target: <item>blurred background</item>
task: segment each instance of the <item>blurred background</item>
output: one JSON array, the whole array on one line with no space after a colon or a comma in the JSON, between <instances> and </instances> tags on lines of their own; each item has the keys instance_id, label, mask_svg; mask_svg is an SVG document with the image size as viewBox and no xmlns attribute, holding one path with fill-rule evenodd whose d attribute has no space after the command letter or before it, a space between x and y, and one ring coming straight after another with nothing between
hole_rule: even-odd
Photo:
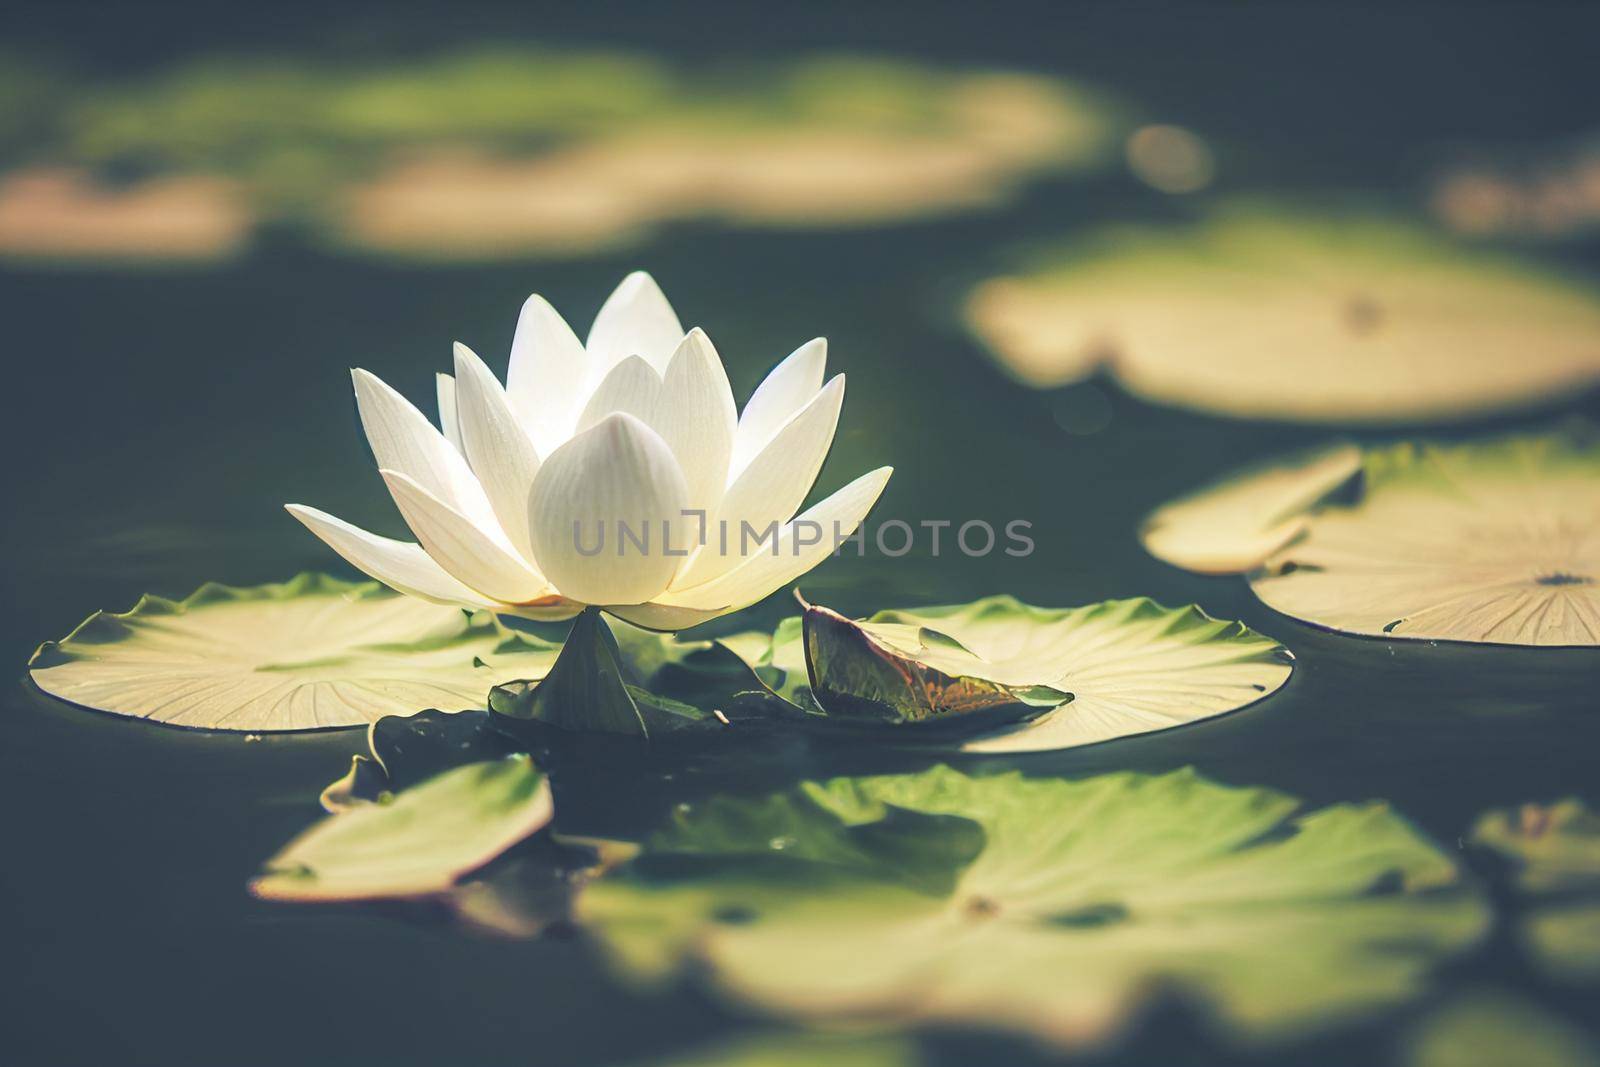
<instances>
[{"instance_id":1,"label":"blurred background","mask_svg":"<svg viewBox=\"0 0 1600 1067\"><path fill-rule=\"evenodd\" d=\"M1031 559L841 558L806 579L810 598L849 612L1007 592L1047 605L1143 594L1244 620L1291 644L1309 665L1280 699L1205 729L1011 762L1042 774L1196 765L1227 782L1275 785L1317 802L1385 796L1443 841L1487 805L1592 789L1595 730L1570 714L1592 697L1592 659L1507 653L1489 675L1443 650L1413 648L1373 665L1333 638L1266 612L1243 587L1179 573L1146 557L1131 534L1149 509L1237 464L1330 437L1462 436L1593 414L1600 371L1600 116L1596 4L900 3L274 4L66 4L10 4L0 18L0 313L6 332L4 648L14 664L97 608L123 608L145 591L180 596L209 578L241 585L342 566L280 509L301 500L388 535L402 530L356 427L346 369L365 365L427 409L455 339L502 371L521 300L540 291L583 333L603 297L629 269L650 269L684 318L716 339L740 402L778 358L822 333L850 394L818 496L882 462L898 468L876 518L1029 520L1039 549ZM361 743L344 735L224 742L96 718L16 692L0 727L0 789L21 819L2 898L19 928L3 998L18 1062L477 1062L606 1063L680 1045L741 1025L701 999L624 994L574 945L485 945L360 915L283 917L243 897L249 871L308 818L306 804ZM1390 1062L1394 1030L1373 1026L1265 1059L1188 1042L1181 1023L1106 1055L1120 1062ZM952 1063L1012 1056L956 1040L941 1053ZM1535 989L1569 1018L1595 1022L1580 1001Z\"/></svg>"}]
</instances>

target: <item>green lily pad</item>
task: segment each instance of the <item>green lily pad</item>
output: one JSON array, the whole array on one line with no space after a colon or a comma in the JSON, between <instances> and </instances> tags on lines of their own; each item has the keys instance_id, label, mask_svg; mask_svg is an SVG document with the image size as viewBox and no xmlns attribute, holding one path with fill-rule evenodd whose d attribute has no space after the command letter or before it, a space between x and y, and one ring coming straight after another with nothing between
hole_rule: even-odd
<instances>
[{"instance_id":1,"label":"green lily pad","mask_svg":"<svg viewBox=\"0 0 1600 1067\"><path fill-rule=\"evenodd\" d=\"M1600 1067L1600 1052L1581 1028L1527 1000L1499 991L1475 990L1450 1001L1427 1016L1406 1039L1403 1060L1406 1067L1564 1067Z\"/></svg>"},{"instance_id":2,"label":"green lily pad","mask_svg":"<svg viewBox=\"0 0 1600 1067\"><path fill-rule=\"evenodd\" d=\"M1238 417L1323 422L1413 423L1534 405L1600 382L1600 299L1593 287L1530 263L1467 246L1399 219L1359 213L1307 213L1269 205L1235 205L1189 228L1114 228L1089 239L1075 233L1063 246L975 289L967 304L967 321L1007 370L1028 384L1050 389L1106 371L1128 390L1152 401Z\"/></svg>"},{"instance_id":3,"label":"green lily pad","mask_svg":"<svg viewBox=\"0 0 1600 1067\"><path fill-rule=\"evenodd\" d=\"M1292 656L1280 644L1238 623L1214 620L1195 607L1168 609L1146 598L1115 600L1077 608L1049 609L1026 605L1007 595L957 605L879 612L859 625L879 645L947 676L987 680L1031 703L1045 700L1058 706L1041 717L967 741L965 748L980 751L1033 751L1072 747L1189 723L1244 707L1278 689L1290 677ZM775 632L771 645L751 666L780 672L777 691L808 700L803 628L787 619Z\"/></svg>"},{"instance_id":4,"label":"green lily pad","mask_svg":"<svg viewBox=\"0 0 1600 1067\"><path fill-rule=\"evenodd\" d=\"M507 680L542 677L554 661L560 646L507 630L486 614L476 616L395 593L375 583L352 583L317 574L303 574L287 582L238 589L209 582L181 602L148 595L126 614L96 613L61 641L44 643L28 663L33 681L48 694L97 710L185 727L262 732L367 725L386 715L406 715L429 707L450 711L482 707L489 687Z\"/></svg>"},{"instance_id":5,"label":"green lily pad","mask_svg":"<svg viewBox=\"0 0 1600 1067\"><path fill-rule=\"evenodd\" d=\"M1520 939L1538 967L1557 980L1576 982L1600 980L1600 816L1574 798L1548 806L1528 804L1514 811L1493 811L1482 817L1472 831L1471 840L1504 856L1514 867L1514 885L1526 904L1519 920Z\"/></svg>"},{"instance_id":6,"label":"green lily pad","mask_svg":"<svg viewBox=\"0 0 1600 1067\"><path fill-rule=\"evenodd\" d=\"M1218 1030L1241 1041L1287 1039L1401 1004L1424 991L1429 968L1482 936L1488 911L1463 885L1453 862L1382 804L1340 805L1298 816L1296 800L1268 790L1219 786L1186 771L1157 776L1121 773L1079 781L1029 780L1016 773L974 778L943 767L919 774L814 782L756 803L723 797L678 813L632 862L587 887L576 908L624 973L646 981L677 975L692 961L725 995L784 1016L883 1023L946 1022L1017 1029L1066 1047L1091 1045L1110 1037L1157 989L1174 989L1210 1007Z\"/></svg>"},{"instance_id":7,"label":"green lily pad","mask_svg":"<svg viewBox=\"0 0 1600 1067\"><path fill-rule=\"evenodd\" d=\"M1592 646L1600 643L1600 441L1587 426L1548 434L1504 437L1460 445L1406 444L1366 452L1361 489L1353 503L1329 503L1312 514L1301 536L1267 558L1250 579L1255 595L1275 610L1324 628L1364 635L1538 646Z\"/></svg>"},{"instance_id":8,"label":"green lily pad","mask_svg":"<svg viewBox=\"0 0 1600 1067\"><path fill-rule=\"evenodd\" d=\"M303 901L342 901L421 896L446 892L461 876L485 864L550 822L554 810L547 781L529 757L521 755L457 767L380 803L355 807L323 818L264 864L264 873L251 882L251 892L264 899Z\"/></svg>"}]
</instances>

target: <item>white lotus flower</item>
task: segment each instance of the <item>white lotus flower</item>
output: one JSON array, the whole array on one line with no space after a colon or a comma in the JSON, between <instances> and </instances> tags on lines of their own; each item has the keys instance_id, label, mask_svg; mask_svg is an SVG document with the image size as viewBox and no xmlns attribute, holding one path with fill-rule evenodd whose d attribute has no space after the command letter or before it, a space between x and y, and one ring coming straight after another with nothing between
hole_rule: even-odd
<instances>
[{"instance_id":1,"label":"white lotus flower","mask_svg":"<svg viewBox=\"0 0 1600 1067\"><path fill-rule=\"evenodd\" d=\"M738 416L721 359L701 329L686 332L651 276L636 271L610 294L583 345L560 315L537 294L524 303L513 342L505 387L467 346L455 345L455 375L437 379L442 432L398 393L364 369L352 371L362 422L382 476L420 545L374 535L311 507L291 503L288 510L351 564L403 594L535 619L561 619L595 604L636 625L665 630L684 628L754 603L817 565L857 528L879 496L892 469L884 467L862 476L799 516L793 515L814 483L835 432L845 387L842 374L823 384L826 344L820 337L800 347L769 373ZM745 523L754 531L777 529L776 541L742 536Z\"/></svg>"}]
</instances>

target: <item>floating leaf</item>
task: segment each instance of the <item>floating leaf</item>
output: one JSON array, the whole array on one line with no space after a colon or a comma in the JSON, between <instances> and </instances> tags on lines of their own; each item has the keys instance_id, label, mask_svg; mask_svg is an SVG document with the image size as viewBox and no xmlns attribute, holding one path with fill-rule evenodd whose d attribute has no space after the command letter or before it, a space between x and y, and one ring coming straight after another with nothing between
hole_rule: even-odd
<instances>
[{"instance_id":1,"label":"floating leaf","mask_svg":"<svg viewBox=\"0 0 1600 1067\"><path fill-rule=\"evenodd\" d=\"M1017 1028L1069 1047L1095 1043L1114 1033L1155 988L1175 987L1212 1007L1219 1028L1240 1038L1287 1038L1404 1002L1420 992L1432 964L1475 941L1487 927L1486 907L1464 889L1452 861L1381 804L1341 805L1296 817L1297 801L1272 791L1216 786L1187 771L1158 776L1121 773L1079 781L1029 780L1016 773L980 778L938 768L916 775L831 780L756 802L722 798L681 811L632 863L587 887L576 907L625 971L647 980L672 975L691 959L727 994L780 1014L833 1020L936 1021Z\"/></svg>"},{"instance_id":2,"label":"floating leaf","mask_svg":"<svg viewBox=\"0 0 1600 1067\"><path fill-rule=\"evenodd\" d=\"M8 162L36 154L52 162L0 174L0 256L219 255L234 251L268 218L362 249L429 260L585 253L635 243L666 222L696 217L776 227L845 226L984 208L1043 175L1094 171L1109 163L1122 122L1107 102L1060 78L840 54L673 65L645 51L538 47L496 39L490 44L400 58L330 62L301 55L198 60L91 83L57 71L28 79L39 90L27 106L6 109L28 115L29 153L8 142Z\"/></svg>"},{"instance_id":3,"label":"floating leaf","mask_svg":"<svg viewBox=\"0 0 1600 1067\"><path fill-rule=\"evenodd\" d=\"M1472 841L1506 856L1515 866L1514 885L1529 902L1520 920L1521 941L1539 966L1553 977L1568 981L1600 980L1600 817L1575 798L1549 806L1528 804L1515 811L1493 811L1482 817L1472 831Z\"/></svg>"},{"instance_id":4,"label":"floating leaf","mask_svg":"<svg viewBox=\"0 0 1600 1067\"><path fill-rule=\"evenodd\" d=\"M1139 531L1145 549L1161 560L1192 571L1209 574L1241 573L1257 566L1305 530L1311 509L1362 471L1362 453L1358 447L1344 443L1236 474L1156 510Z\"/></svg>"},{"instance_id":5,"label":"floating leaf","mask_svg":"<svg viewBox=\"0 0 1600 1067\"><path fill-rule=\"evenodd\" d=\"M460 876L483 865L551 821L553 807L547 781L526 755L462 766L439 775L384 802L356 807L328 816L295 839L264 865L264 873L251 883L251 891L261 898L300 901L337 901L420 896L446 891Z\"/></svg>"},{"instance_id":6,"label":"floating leaf","mask_svg":"<svg viewBox=\"0 0 1600 1067\"><path fill-rule=\"evenodd\" d=\"M1577 1026L1527 1000L1505 993L1476 990L1450 1001L1427 1017L1407 1039L1403 1061L1406 1067L1581 1067L1600 1067L1600 1051Z\"/></svg>"},{"instance_id":7,"label":"floating leaf","mask_svg":"<svg viewBox=\"0 0 1600 1067\"><path fill-rule=\"evenodd\" d=\"M1271 557L1250 580L1255 593L1271 608L1318 626L1357 634L1524 645L1571 646L1600 644L1600 442L1583 429L1565 433L1508 437L1464 445L1403 445L1367 452L1362 491L1353 503L1330 505L1315 513L1302 537Z\"/></svg>"},{"instance_id":8,"label":"floating leaf","mask_svg":"<svg viewBox=\"0 0 1600 1067\"><path fill-rule=\"evenodd\" d=\"M1243 417L1328 422L1401 422L1449 418L1534 404L1600 381L1600 303L1592 289L1519 261L1465 247L1398 220L1363 215L1320 216L1249 206L1226 211L1190 229L1109 231L1098 242L1073 236L1070 252L977 288L967 304L968 321L1008 370L1030 385L1054 388L1106 370L1132 392L1153 401Z\"/></svg>"},{"instance_id":9,"label":"floating leaf","mask_svg":"<svg viewBox=\"0 0 1600 1067\"><path fill-rule=\"evenodd\" d=\"M96 613L60 642L46 642L29 663L32 680L47 693L93 709L186 727L248 731L294 730L367 725L386 715L406 715L429 707L453 711L481 707L489 687L509 679L541 677L554 661L558 646L505 629L492 619L402 596L373 583L351 583L316 574L303 574L287 582L239 589L210 583L180 602L147 595L127 614Z\"/></svg>"},{"instance_id":10,"label":"floating leaf","mask_svg":"<svg viewBox=\"0 0 1600 1067\"><path fill-rule=\"evenodd\" d=\"M1109 601L1077 608L1051 609L1029 606L1005 595L966 604L881 612L864 621L860 628L878 644L948 676L989 680L1030 702L1048 700L1061 705L1037 720L968 742L967 748L984 751L1028 751L1066 748L1180 725L1242 708L1281 687L1291 672L1291 655L1280 645L1238 623L1213 620L1197 608L1168 609L1146 598ZM755 665L786 665L785 688L798 687L794 665L802 638L798 624L787 621L777 628L771 649Z\"/></svg>"}]
</instances>

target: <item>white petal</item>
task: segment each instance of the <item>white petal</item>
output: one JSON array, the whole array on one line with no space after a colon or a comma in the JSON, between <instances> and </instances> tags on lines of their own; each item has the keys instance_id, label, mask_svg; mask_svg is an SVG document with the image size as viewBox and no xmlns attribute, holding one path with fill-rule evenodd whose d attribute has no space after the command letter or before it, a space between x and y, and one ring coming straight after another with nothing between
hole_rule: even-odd
<instances>
[{"instance_id":1,"label":"white petal","mask_svg":"<svg viewBox=\"0 0 1600 1067\"><path fill-rule=\"evenodd\" d=\"M815 481L835 435L844 393L844 376L835 378L777 433L727 489L717 515L717 526L707 532L707 543L680 576L679 585L698 584L715 578L743 562L741 537L746 523L758 534L772 524L785 523L804 500ZM721 552L725 530L728 552Z\"/></svg>"},{"instance_id":2,"label":"white petal","mask_svg":"<svg viewBox=\"0 0 1600 1067\"><path fill-rule=\"evenodd\" d=\"M462 454L409 402L380 379L363 369L351 371L361 419L378 468L399 471L474 522L498 533L500 528L484 492Z\"/></svg>"},{"instance_id":3,"label":"white petal","mask_svg":"<svg viewBox=\"0 0 1600 1067\"><path fill-rule=\"evenodd\" d=\"M584 397L589 369L583 345L566 322L547 301L535 293L523 305L512 344L506 384L506 394L542 457L550 453L571 435L573 423Z\"/></svg>"},{"instance_id":4,"label":"white petal","mask_svg":"<svg viewBox=\"0 0 1600 1067\"><path fill-rule=\"evenodd\" d=\"M649 425L654 423L662 386L661 376L646 360L638 356L629 356L619 362L609 371L590 396L576 424L575 434L588 430L612 414L623 413L630 415Z\"/></svg>"},{"instance_id":5,"label":"white petal","mask_svg":"<svg viewBox=\"0 0 1600 1067\"><path fill-rule=\"evenodd\" d=\"M403 516L429 555L454 577L492 599L513 604L539 600L551 592L548 584L507 546L498 543L459 512L449 506L412 479L397 471L383 470L382 474Z\"/></svg>"},{"instance_id":6,"label":"white petal","mask_svg":"<svg viewBox=\"0 0 1600 1067\"><path fill-rule=\"evenodd\" d=\"M451 375L440 373L436 377L436 394L439 413L441 432L448 442L459 451L464 452L459 427L455 384L455 380Z\"/></svg>"},{"instance_id":7,"label":"white petal","mask_svg":"<svg viewBox=\"0 0 1600 1067\"><path fill-rule=\"evenodd\" d=\"M685 551L683 508L688 497L684 478L670 450L657 434L632 415L615 414L570 440L544 461L534 484L530 525L537 564L562 595L591 604L628 604L648 601L666 588L682 559L666 551ZM648 540L647 550L621 539L621 526Z\"/></svg>"},{"instance_id":8,"label":"white petal","mask_svg":"<svg viewBox=\"0 0 1600 1067\"><path fill-rule=\"evenodd\" d=\"M438 603L463 605L475 608L495 607L494 603L446 573L419 545L373 534L317 509L290 503L285 509L348 562L369 576L402 593Z\"/></svg>"},{"instance_id":9,"label":"white petal","mask_svg":"<svg viewBox=\"0 0 1600 1067\"><path fill-rule=\"evenodd\" d=\"M647 421L659 432L676 457L687 481L690 507L707 511L709 519L717 510L724 495L737 418L733 395L721 360L705 333L697 327L684 338L667 367L655 415Z\"/></svg>"},{"instance_id":10,"label":"white petal","mask_svg":"<svg viewBox=\"0 0 1600 1067\"><path fill-rule=\"evenodd\" d=\"M776 432L816 395L823 383L826 361L827 341L823 338L816 338L797 349L768 374L751 396L740 416L730 471L736 476L765 446Z\"/></svg>"},{"instance_id":11,"label":"white petal","mask_svg":"<svg viewBox=\"0 0 1600 1067\"><path fill-rule=\"evenodd\" d=\"M612 293L598 313L587 339L586 348L590 362L589 381L596 381L618 362L631 355L641 356L659 370L663 369L685 332L670 304L652 277L645 272L637 271L627 276Z\"/></svg>"},{"instance_id":12,"label":"white petal","mask_svg":"<svg viewBox=\"0 0 1600 1067\"><path fill-rule=\"evenodd\" d=\"M505 391L483 361L465 345L455 345L456 380L461 437L466 456L512 546L527 559L533 557L527 523L529 496L540 463L535 448L509 405Z\"/></svg>"},{"instance_id":13,"label":"white petal","mask_svg":"<svg viewBox=\"0 0 1600 1067\"><path fill-rule=\"evenodd\" d=\"M712 581L689 589L676 590L656 599L659 606L703 609L720 614L743 608L763 598L821 563L860 525L880 495L893 469L885 466L864 475L806 511L779 531L776 552L766 546L737 568Z\"/></svg>"}]
</instances>

